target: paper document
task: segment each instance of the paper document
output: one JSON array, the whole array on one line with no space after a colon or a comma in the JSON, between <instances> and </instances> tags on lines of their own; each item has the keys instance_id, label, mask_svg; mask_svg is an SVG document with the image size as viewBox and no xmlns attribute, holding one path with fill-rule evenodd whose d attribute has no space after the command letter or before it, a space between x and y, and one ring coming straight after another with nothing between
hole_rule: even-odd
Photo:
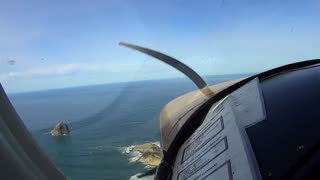
<instances>
[{"instance_id":1,"label":"paper document","mask_svg":"<svg viewBox=\"0 0 320 180\"><path fill-rule=\"evenodd\" d=\"M250 145L245 133L244 128L252 124L259 122L265 118L264 107L259 85L258 79L255 79L231 94L210 110L201 126L195 132L180 148L175 161L172 179L177 180L184 180L188 179L192 180L203 179L231 180L233 179L246 180L259 179L259 176L254 169L255 161L253 153L250 150Z\"/></svg>"}]
</instances>

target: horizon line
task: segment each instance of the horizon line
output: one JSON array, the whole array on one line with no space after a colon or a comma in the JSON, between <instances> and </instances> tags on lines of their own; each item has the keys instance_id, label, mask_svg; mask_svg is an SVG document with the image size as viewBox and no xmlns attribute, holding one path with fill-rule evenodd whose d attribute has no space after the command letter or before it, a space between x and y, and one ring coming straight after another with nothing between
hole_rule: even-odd
<instances>
[{"instance_id":1,"label":"horizon line","mask_svg":"<svg viewBox=\"0 0 320 180\"><path fill-rule=\"evenodd\" d=\"M119 84L128 83L140 82L149 81L165 80L178 79L189 79L188 77L184 76L182 77L177 76L173 77L158 78L152 79L145 79L137 80L125 81L109 82L94 84L83 85L77 86L61 87L46 89L28 90L24 91L12 92L6 92L7 95L10 95L25 94L39 92L51 91L58 90L70 89L84 87L96 86L103 85ZM202 77L215 76L222 76L241 75L248 75L257 74L255 73L250 72L246 73L242 73L224 74L207 75L203 75ZM0 81L0 85L3 87L1 83Z\"/></svg>"}]
</instances>

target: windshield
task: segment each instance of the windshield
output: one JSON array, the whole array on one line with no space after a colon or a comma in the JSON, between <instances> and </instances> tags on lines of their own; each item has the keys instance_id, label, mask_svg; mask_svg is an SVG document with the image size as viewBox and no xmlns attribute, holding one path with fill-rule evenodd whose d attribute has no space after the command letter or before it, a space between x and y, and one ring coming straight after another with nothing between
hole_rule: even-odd
<instances>
[{"instance_id":1,"label":"windshield","mask_svg":"<svg viewBox=\"0 0 320 180\"><path fill-rule=\"evenodd\" d=\"M0 14L0 82L16 110L35 139L54 163L68 179L74 180L83 179L133 179L154 169L159 163L162 156L160 145L159 115L163 107L173 99L197 89L196 85L182 73L164 63L144 54L119 46L119 42L127 42L155 50L174 57L194 70L210 85L245 77L282 65L305 60L319 58L320 40L319 31L320 1L257 1L247 0L239 1L227 0L205 1L129 1L125 0L109 1L12 1L1 1Z\"/></svg>"}]
</instances>

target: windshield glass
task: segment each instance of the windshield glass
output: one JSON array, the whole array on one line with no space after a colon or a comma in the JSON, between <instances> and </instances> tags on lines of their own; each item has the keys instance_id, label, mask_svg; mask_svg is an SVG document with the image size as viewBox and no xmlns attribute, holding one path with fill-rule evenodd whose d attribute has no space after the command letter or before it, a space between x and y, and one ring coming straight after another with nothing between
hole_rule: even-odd
<instances>
[{"instance_id":1,"label":"windshield glass","mask_svg":"<svg viewBox=\"0 0 320 180\"><path fill-rule=\"evenodd\" d=\"M282 65L299 61L318 58L320 46L319 1L255 1L249 0L237 1L227 0L205 1L163 1L153 2L144 0L138 1L117 0L111 1L19 1L1 1L0 12L0 82L27 128L49 157L68 179L74 180L83 179L133 179L140 175L153 170L161 160L159 117L162 108L175 98L198 89L196 85L182 73L164 63L144 54L119 46L119 42L127 42L155 50L174 57L193 69L210 85L245 77Z\"/></svg>"}]
</instances>

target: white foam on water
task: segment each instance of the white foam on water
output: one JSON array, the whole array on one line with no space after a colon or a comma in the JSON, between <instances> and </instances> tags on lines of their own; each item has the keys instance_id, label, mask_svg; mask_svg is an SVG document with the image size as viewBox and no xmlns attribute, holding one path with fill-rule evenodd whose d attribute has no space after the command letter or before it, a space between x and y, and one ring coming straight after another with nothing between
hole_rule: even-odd
<instances>
[{"instance_id":1,"label":"white foam on water","mask_svg":"<svg viewBox=\"0 0 320 180\"><path fill-rule=\"evenodd\" d=\"M153 175L147 176L146 176L139 178L138 176L142 174L143 173L138 173L134 175L129 178L129 180L153 180L154 178L154 176Z\"/></svg>"},{"instance_id":2,"label":"white foam on water","mask_svg":"<svg viewBox=\"0 0 320 180\"><path fill-rule=\"evenodd\" d=\"M124 154L128 154L132 152L132 149L136 146L134 145L130 145L132 146L124 147L120 147L120 149L123 155Z\"/></svg>"},{"instance_id":3,"label":"white foam on water","mask_svg":"<svg viewBox=\"0 0 320 180\"><path fill-rule=\"evenodd\" d=\"M143 168L147 169L151 169L155 167L156 166L147 165Z\"/></svg>"},{"instance_id":4,"label":"white foam on water","mask_svg":"<svg viewBox=\"0 0 320 180\"><path fill-rule=\"evenodd\" d=\"M138 160L142 155L143 154L137 151L133 151L133 148L137 146L138 145L130 145L132 146L123 147L119 148L122 154L126 154L129 158L129 163L137 162ZM144 177L139 178L138 176L143 174L141 173L137 173L129 178L129 180L152 180L154 179L154 175L142 176ZM147 165L143 168L147 169L151 169L155 167L153 166ZM151 142L151 144L158 145L156 146L160 147L160 142Z\"/></svg>"},{"instance_id":5,"label":"white foam on water","mask_svg":"<svg viewBox=\"0 0 320 180\"><path fill-rule=\"evenodd\" d=\"M48 135L52 133L50 132L47 132L43 133L43 135Z\"/></svg>"},{"instance_id":6,"label":"white foam on water","mask_svg":"<svg viewBox=\"0 0 320 180\"><path fill-rule=\"evenodd\" d=\"M129 161L130 163L135 162L139 161L138 160L142 155L141 153L137 151L133 151L133 148L137 146L138 145L130 145L132 146L123 147L119 148L122 154L125 154L129 156ZM160 147L160 142L151 142L151 144L158 145L156 146ZM144 168L152 168L148 166L147 166Z\"/></svg>"},{"instance_id":7,"label":"white foam on water","mask_svg":"<svg viewBox=\"0 0 320 180\"><path fill-rule=\"evenodd\" d=\"M124 154L128 156L129 160L130 163L135 162L142 156L142 154L136 151L133 151L133 148L136 146L134 145L130 145L132 146L124 147L119 148L122 154Z\"/></svg>"},{"instance_id":8,"label":"white foam on water","mask_svg":"<svg viewBox=\"0 0 320 180\"><path fill-rule=\"evenodd\" d=\"M134 151L129 154L130 158L129 157L129 162L137 162L138 160L142 155L142 153Z\"/></svg>"}]
</instances>

